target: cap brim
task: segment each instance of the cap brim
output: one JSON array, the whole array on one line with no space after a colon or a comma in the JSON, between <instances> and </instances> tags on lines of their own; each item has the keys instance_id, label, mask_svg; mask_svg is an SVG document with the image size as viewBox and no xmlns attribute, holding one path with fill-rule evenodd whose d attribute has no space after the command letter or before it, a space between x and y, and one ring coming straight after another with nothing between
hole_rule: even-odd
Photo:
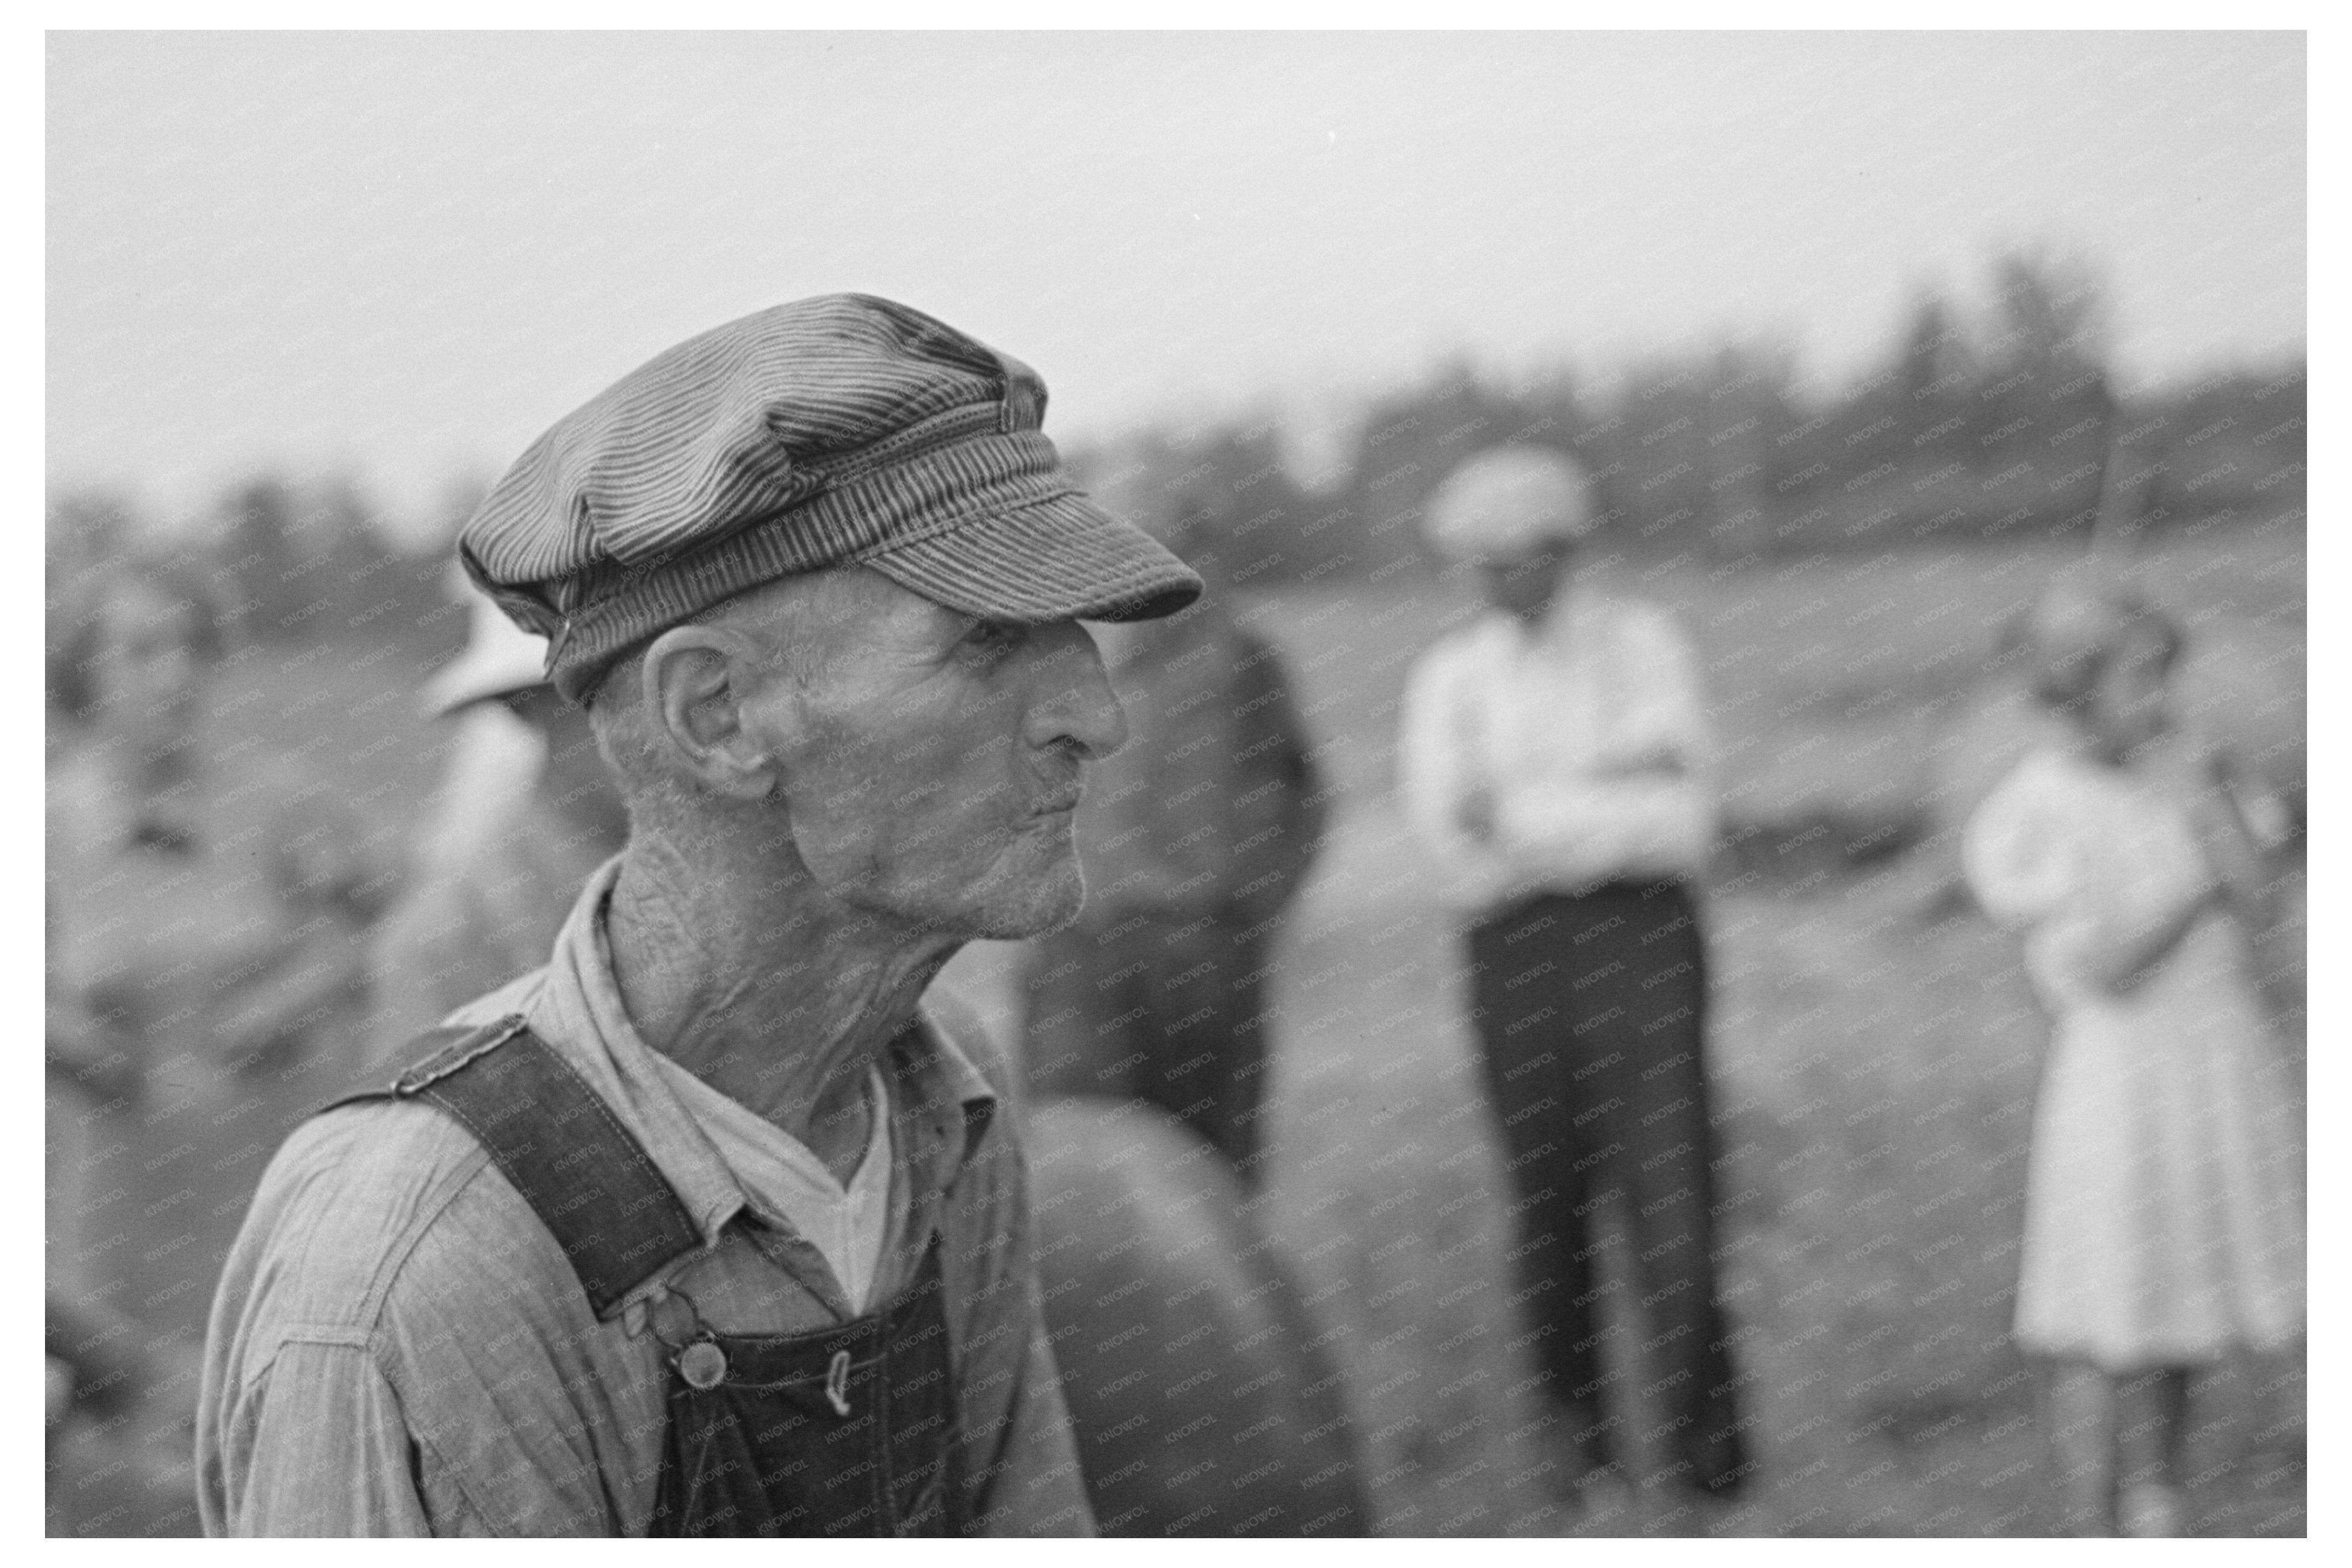
<instances>
[{"instance_id":1,"label":"cap brim","mask_svg":"<svg viewBox=\"0 0 2352 1568\"><path fill-rule=\"evenodd\" d=\"M1204 584L1192 569L1144 531L1107 513L1083 495L1067 495L975 519L947 531L870 556L864 563L903 587L950 608L994 620L1034 625L1070 619L1138 621L1172 615L1198 599Z\"/></svg>"}]
</instances>

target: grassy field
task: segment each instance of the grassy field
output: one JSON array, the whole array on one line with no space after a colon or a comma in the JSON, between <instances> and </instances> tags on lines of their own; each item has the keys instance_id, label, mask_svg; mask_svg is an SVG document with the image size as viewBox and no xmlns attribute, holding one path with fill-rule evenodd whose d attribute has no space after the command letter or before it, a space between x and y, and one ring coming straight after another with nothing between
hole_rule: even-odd
<instances>
[{"instance_id":1,"label":"grassy field","mask_svg":"<svg viewBox=\"0 0 2352 1568\"><path fill-rule=\"evenodd\" d=\"M1758 1484L1738 1505L1700 1510L1648 1483L1626 1515L1578 1521L1565 1505L1509 1277L1509 1190L1476 1075L1452 926L1395 812L1391 767L1397 702L1412 658L1474 606L1442 584L1357 585L1260 601L1252 618L1286 650L1339 809L1334 837L1285 933L1276 974L1270 1223L1339 1356L1374 1510L1386 1534L2045 1534L2055 1529L2032 1372L2008 1342L2028 1126L2046 1033L2010 941L1948 896L1949 848L1933 831L1958 813L1938 784L1982 788L2001 733L1979 700L1996 631L2073 552L2022 550L1817 560L1721 575L1684 566L1629 574L1643 591L1675 608L1703 647L1723 754L1727 817L1750 851L1725 855L1711 895L1712 1066L1727 1155L1726 1282L1757 1417ZM2283 528L2220 539L2178 538L2143 563L2143 582L2196 630L2186 705L2291 791L2301 773L2302 536ZM2231 1365L2200 1384L2189 1457L2200 1533L2294 1534L2305 1519L2300 1357ZM953 981L1012 1030L1011 951L982 947L959 962ZM1871 858L1834 852L1820 821L1911 823L1908 853ZM1632 1332L1617 1332L1611 1364L1633 1390L1645 1384ZM1654 1478L1656 1450L1634 1420L1638 1468ZM1613 1268L1612 1312L1624 1324L1622 1267Z\"/></svg>"},{"instance_id":2,"label":"grassy field","mask_svg":"<svg viewBox=\"0 0 2352 1568\"><path fill-rule=\"evenodd\" d=\"M1820 811L1936 819L1935 784L1969 760L1939 758L1937 742L1968 721L1998 625L2036 594L2061 555L2022 551L1811 562L1719 577L1681 567L1632 575L1681 615L1704 648L1723 748L1727 816L1777 837L1767 854L1730 861L1712 895L1713 1067L1727 1155L1727 1285L1754 1391L1760 1483L1738 1506L1700 1512L1649 1486L1632 1517L1584 1522L1594 1533L2032 1534L2053 1530L2032 1374L2008 1342L2028 1124L2047 1028L2026 988L2012 942L1936 890L1948 869L1936 845L1861 865L1803 854L1804 822ZM1294 919L1278 988L1276 1226L1340 1342L1382 1527L1398 1532L1549 1532L1567 1526L1546 1481L1551 1457L1508 1297L1507 1185L1475 1076L1454 946L1387 788L1395 703L1412 656L1468 607L1458 595L1402 588L1316 595L1259 605L1256 621L1286 646L1344 805L1336 840ZM2285 530L2173 543L2145 563L2147 585L2198 630L2187 698L2202 721L2300 787L2301 534ZM2200 1385L2189 1460L2200 1532L2294 1533L2303 1524L2301 1358L2230 1366ZM1622 1332L1615 1366L1636 1390L1643 1373Z\"/></svg>"},{"instance_id":3,"label":"grassy field","mask_svg":"<svg viewBox=\"0 0 2352 1568\"><path fill-rule=\"evenodd\" d=\"M1711 1058L1726 1154L1726 1282L1758 1418L1759 1488L1738 1507L1701 1512L1648 1486L1633 1518L1592 1521L1599 1533L2021 1534L2051 1530L2050 1502L2032 1485L2042 1465L2032 1376L2007 1342L2027 1131L2044 1031L2006 941L1973 917L1919 920L1920 879L1903 863L1832 888L1718 892L1711 901L1716 989ZM1291 933L1280 982L1273 1225L1338 1340L1382 1527L1401 1533L1550 1533L1569 1522L1541 1479L1552 1459L1509 1296L1506 1175L1478 1083L1447 919L1421 897L1413 853L1391 811L1350 812ZM2302 1521L2300 1363L2246 1363L2202 1388L2191 1459L2201 1529L2217 1533L2295 1532ZM1618 1334L1613 1365L1630 1388L1645 1383L1630 1333ZM1614 1312L1628 1294L1615 1266Z\"/></svg>"},{"instance_id":4,"label":"grassy field","mask_svg":"<svg viewBox=\"0 0 2352 1568\"><path fill-rule=\"evenodd\" d=\"M1935 889L1949 869L1933 829L1952 814L1944 783L1986 764L1969 729L1997 626L2031 599L2063 553L2018 550L1825 558L1724 573L1691 564L1629 569L1634 585L1678 612L1705 651L1733 843L1711 893L1715 1076L1729 1154L1727 1281L1758 1413L1759 1485L1738 1507L1698 1513L1647 1487L1630 1515L1575 1525L1564 1507L1508 1285L1507 1187L1474 1068L1451 928L1397 819L1390 782L1397 700L1412 658L1473 607L1461 590L1420 579L1299 592L1255 603L1249 615L1286 648L1336 802L1335 837L1284 934L1276 986L1271 1224L1339 1359L1376 1512L1387 1533L2032 1533L2049 1529L2031 1375L2007 1342L2026 1127L2044 1037L2009 942ZM444 761L446 740L411 710L423 656L394 644L252 655L226 672L213 734L222 762L288 756L329 780L377 852L395 857ZM2303 575L2299 525L2171 539L2145 563L2145 579L2198 633L2189 687L2195 712L2291 791L2301 787ZM2294 1533L2305 1517L2300 1359L2229 1368L2202 1389L2191 1458L2200 1529L2211 1533ZM959 962L952 980L1004 1029L1018 1027L1007 978L1016 952L983 945ZM1852 842L1884 829L1913 850L1871 859ZM1620 1334L1616 1363L1637 1389L1643 1371Z\"/></svg>"}]
</instances>

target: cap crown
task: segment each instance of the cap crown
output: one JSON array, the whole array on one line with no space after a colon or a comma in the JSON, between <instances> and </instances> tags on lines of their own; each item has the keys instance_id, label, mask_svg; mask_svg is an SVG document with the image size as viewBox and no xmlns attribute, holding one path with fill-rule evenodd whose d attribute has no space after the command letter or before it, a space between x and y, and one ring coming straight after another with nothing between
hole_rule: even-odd
<instances>
[{"instance_id":1,"label":"cap crown","mask_svg":"<svg viewBox=\"0 0 2352 1568\"><path fill-rule=\"evenodd\" d=\"M661 353L567 416L532 444L490 490L461 533L460 551L469 573L524 627L554 636L599 568L649 566L804 504L862 457L885 461L896 447L978 433L1037 430L1046 404L1043 381L1021 363L912 308L866 294L837 294L789 302L717 327Z\"/></svg>"}]
</instances>

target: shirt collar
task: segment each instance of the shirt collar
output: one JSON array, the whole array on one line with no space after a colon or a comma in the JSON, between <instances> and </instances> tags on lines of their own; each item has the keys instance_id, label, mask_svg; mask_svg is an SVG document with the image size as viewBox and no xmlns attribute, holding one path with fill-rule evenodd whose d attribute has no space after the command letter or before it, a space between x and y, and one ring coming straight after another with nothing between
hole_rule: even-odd
<instances>
[{"instance_id":1,"label":"shirt collar","mask_svg":"<svg viewBox=\"0 0 2352 1568\"><path fill-rule=\"evenodd\" d=\"M559 933L543 981L526 1014L533 1032L583 1075L642 1145L693 1218L708 1247L717 1247L724 1227L748 1206L748 1199L712 1141L666 1079L656 1053L628 1018L614 973L605 926L606 907L622 862L617 856L593 874ZM993 1113L997 1095L972 1062L939 1025L928 1002L888 1052L884 1068L892 1087L895 1156L902 1161L935 1150L911 1168L943 1189L971 1154Z\"/></svg>"}]
</instances>

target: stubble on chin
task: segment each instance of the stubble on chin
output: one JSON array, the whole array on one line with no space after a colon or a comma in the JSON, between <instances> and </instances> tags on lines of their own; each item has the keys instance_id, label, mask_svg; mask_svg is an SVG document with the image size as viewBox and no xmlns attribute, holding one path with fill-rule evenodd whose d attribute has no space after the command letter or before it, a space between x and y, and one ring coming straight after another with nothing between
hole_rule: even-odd
<instances>
[{"instance_id":1,"label":"stubble on chin","mask_svg":"<svg viewBox=\"0 0 2352 1568\"><path fill-rule=\"evenodd\" d=\"M980 891L976 936L982 940L1021 940L1065 929L1076 920L1084 906L1087 889L1066 816L1043 841L1034 843L1028 855L1000 860L996 871Z\"/></svg>"},{"instance_id":2,"label":"stubble on chin","mask_svg":"<svg viewBox=\"0 0 2352 1568\"><path fill-rule=\"evenodd\" d=\"M1082 872L1074 856L1059 870L1055 879L1055 896L1049 907L1041 911L1038 922L1027 935L1042 935L1064 930L1076 923L1084 909L1087 890Z\"/></svg>"}]
</instances>

